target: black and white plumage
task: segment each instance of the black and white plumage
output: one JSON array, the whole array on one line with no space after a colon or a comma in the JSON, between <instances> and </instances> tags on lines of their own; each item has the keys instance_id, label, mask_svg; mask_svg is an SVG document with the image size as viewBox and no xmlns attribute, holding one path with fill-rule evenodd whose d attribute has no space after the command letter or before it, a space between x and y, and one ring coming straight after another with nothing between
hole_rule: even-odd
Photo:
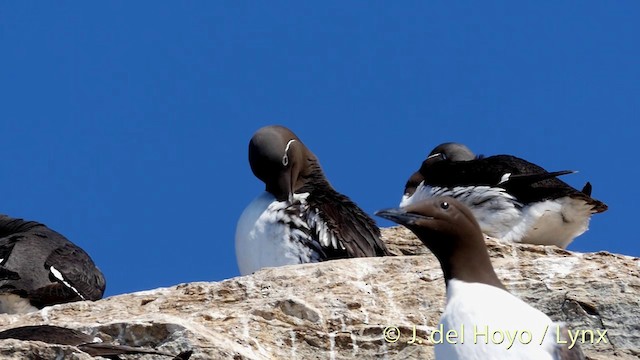
<instances>
[{"instance_id":1,"label":"black and white plumage","mask_svg":"<svg viewBox=\"0 0 640 360\"><path fill-rule=\"evenodd\" d=\"M293 132L283 126L266 126L257 131L249 143L249 160L251 168L256 177L265 183L266 191L249 204L238 221L235 242L237 259L241 274L249 274L265 267L269 267L323 261L332 259L390 255L380 236L379 229L371 218L347 197L334 190L327 180L316 157Z\"/></svg>"},{"instance_id":2,"label":"black and white plumage","mask_svg":"<svg viewBox=\"0 0 640 360\"><path fill-rule=\"evenodd\" d=\"M75 346L80 350L92 356L97 356L112 359L121 359L118 355L133 354L152 354L172 357L172 360L187 360L192 356L192 351L183 352L177 355L162 351L151 349L106 343L102 342L102 340L73 329L58 326L46 325L35 325L33 326L26 326L8 329L0 332L0 340L5 339L13 339L25 341L39 341L51 344L66 345Z\"/></svg>"},{"instance_id":3,"label":"black and white plumage","mask_svg":"<svg viewBox=\"0 0 640 360\"><path fill-rule=\"evenodd\" d=\"M574 172L572 171L549 172L539 166L522 159L509 155L499 155L487 157L477 157L462 144L444 143L435 148L423 163L420 169L409 178L400 206L405 206L427 198L438 196L452 196L469 207L478 221L483 232L488 235L504 241L522 242L534 244L553 245L565 248L578 236L587 230L592 214L607 211L607 205L591 197L591 184L587 183L581 192L556 177Z\"/></svg>"},{"instance_id":4,"label":"black and white plumage","mask_svg":"<svg viewBox=\"0 0 640 360\"><path fill-rule=\"evenodd\" d=\"M566 327L563 323L555 323L545 314L508 292L495 273L479 226L470 209L452 197L433 197L401 208L378 211L377 215L406 226L430 249L440 262L446 285L446 306L440 320L444 334L455 331L454 341L445 341L435 345L436 360L504 360L508 359L529 360L585 360L579 345L571 346ZM528 336L521 341L503 342L483 341L487 338L475 337L476 329L490 333L494 331L505 332L510 331L514 339L514 331L529 331L533 338L527 342ZM568 342L563 344L558 339Z\"/></svg>"},{"instance_id":5,"label":"black and white plumage","mask_svg":"<svg viewBox=\"0 0 640 360\"><path fill-rule=\"evenodd\" d=\"M37 222L13 218L0 214L0 313L24 313L38 310L46 306L74 301L102 299L105 288L105 280L103 275L86 252L60 234Z\"/></svg>"}]
</instances>

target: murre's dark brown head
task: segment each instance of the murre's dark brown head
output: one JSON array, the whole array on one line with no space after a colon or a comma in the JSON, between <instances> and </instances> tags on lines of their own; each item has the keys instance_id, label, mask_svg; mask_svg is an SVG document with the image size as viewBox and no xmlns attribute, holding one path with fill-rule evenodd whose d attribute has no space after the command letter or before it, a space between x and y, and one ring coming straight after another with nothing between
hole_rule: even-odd
<instances>
[{"instance_id":1,"label":"murre's dark brown head","mask_svg":"<svg viewBox=\"0 0 640 360\"><path fill-rule=\"evenodd\" d=\"M388 209L377 211L376 215L403 225L412 231L434 254L439 260L444 273L446 282L453 278L469 282L479 282L503 288L492 267L481 230L475 218L469 209L460 202L451 197L437 197L423 200L403 208Z\"/></svg>"},{"instance_id":2,"label":"murre's dark brown head","mask_svg":"<svg viewBox=\"0 0 640 360\"><path fill-rule=\"evenodd\" d=\"M476 155L466 146L464 144L451 142L446 142L448 143L443 143L437 146L432 150L427 158L427 160L430 158L439 158L443 160L458 161L467 161L475 159Z\"/></svg>"},{"instance_id":3,"label":"murre's dark brown head","mask_svg":"<svg viewBox=\"0 0 640 360\"><path fill-rule=\"evenodd\" d=\"M451 142L447 142L439 145L434 148L423 162L420 169L410 176L405 186L405 190L404 192L405 196L410 196L414 193L416 189L424 179L422 172L427 170L432 164L441 161L467 161L476 159L476 155L466 146L463 144Z\"/></svg>"},{"instance_id":4,"label":"murre's dark brown head","mask_svg":"<svg viewBox=\"0 0 640 360\"><path fill-rule=\"evenodd\" d=\"M304 184L303 178L310 170L309 164L318 162L315 155L306 147L294 133L285 127L276 125L260 128L253 136L249 144L249 160L251 168L255 176L265 183L267 192L273 194L279 202L286 200Z\"/></svg>"}]
</instances>

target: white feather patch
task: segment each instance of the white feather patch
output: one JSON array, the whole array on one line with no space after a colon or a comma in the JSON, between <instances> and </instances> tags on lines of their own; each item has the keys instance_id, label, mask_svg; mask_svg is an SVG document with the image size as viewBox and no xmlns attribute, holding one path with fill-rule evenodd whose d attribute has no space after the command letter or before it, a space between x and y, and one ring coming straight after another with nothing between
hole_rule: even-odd
<instances>
[{"instance_id":1,"label":"white feather patch","mask_svg":"<svg viewBox=\"0 0 640 360\"><path fill-rule=\"evenodd\" d=\"M0 295L0 313L7 314L21 314L33 312L38 311L38 309L30 304L30 302L26 299L14 294L4 293Z\"/></svg>"},{"instance_id":2,"label":"white feather patch","mask_svg":"<svg viewBox=\"0 0 640 360\"><path fill-rule=\"evenodd\" d=\"M320 216L317 209L311 209L306 200L310 193L294 194L291 201L276 201L272 194L265 192L254 200L245 210L238 221L235 240L237 260L241 275L250 274L262 268L322 261L318 250L321 246L325 247L344 248L330 230ZM309 231L315 231L314 237L309 235Z\"/></svg>"},{"instance_id":3,"label":"white feather patch","mask_svg":"<svg viewBox=\"0 0 640 360\"><path fill-rule=\"evenodd\" d=\"M51 266L49 269L53 276L59 280L66 286L75 292L82 300L86 300L86 298L74 287L68 282L66 281L60 271L58 271L55 267Z\"/></svg>"},{"instance_id":4,"label":"white feather patch","mask_svg":"<svg viewBox=\"0 0 640 360\"><path fill-rule=\"evenodd\" d=\"M501 178L501 179L498 184L499 185L504 183L508 181L509 181L511 174L512 173L505 173Z\"/></svg>"},{"instance_id":5,"label":"white feather patch","mask_svg":"<svg viewBox=\"0 0 640 360\"><path fill-rule=\"evenodd\" d=\"M484 233L489 236L508 242L522 242L534 244L553 245L565 248L578 236L585 232L588 228L592 207L580 199L562 198L531 203L527 205L518 202L516 198L500 187L480 186L456 187L452 188L428 186L422 182L411 196L404 195L399 206L404 207L424 199L440 196L451 196L462 202L470 208Z\"/></svg>"}]
</instances>

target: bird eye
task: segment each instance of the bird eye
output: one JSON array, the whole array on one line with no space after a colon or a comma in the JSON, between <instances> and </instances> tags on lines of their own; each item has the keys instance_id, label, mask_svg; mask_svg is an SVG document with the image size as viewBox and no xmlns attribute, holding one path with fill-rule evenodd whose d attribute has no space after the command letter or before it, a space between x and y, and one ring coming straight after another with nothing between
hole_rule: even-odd
<instances>
[{"instance_id":1,"label":"bird eye","mask_svg":"<svg viewBox=\"0 0 640 360\"><path fill-rule=\"evenodd\" d=\"M442 202L440 205L442 209L446 209L445 210L449 208L449 203L447 202Z\"/></svg>"}]
</instances>

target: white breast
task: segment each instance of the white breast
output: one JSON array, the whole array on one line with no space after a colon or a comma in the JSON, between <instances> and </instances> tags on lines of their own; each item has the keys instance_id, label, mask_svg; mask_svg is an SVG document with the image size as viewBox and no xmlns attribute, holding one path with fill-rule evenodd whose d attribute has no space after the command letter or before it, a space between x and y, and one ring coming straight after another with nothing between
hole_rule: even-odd
<instances>
[{"instance_id":1,"label":"white breast","mask_svg":"<svg viewBox=\"0 0 640 360\"><path fill-rule=\"evenodd\" d=\"M442 316L443 334L452 329L460 336L454 341L446 341L435 346L436 360L484 360L488 359L499 360L554 360L556 325L548 316L504 290L488 285L477 283L468 283L454 279L449 281L447 292L447 304ZM516 340L511 341L509 337Z\"/></svg>"},{"instance_id":2,"label":"white breast","mask_svg":"<svg viewBox=\"0 0 640 360\"><path fill-rule=\"evenodd\" d=\"M309 226L306 222L307 216L300 216L295 213L295 209L305 209L304 203L308 194L294 194L294 202L300 204L295 208L291 208L288 202L279 202L270 194L265 192L248 205L242 214L237 224L235 241L237 261L241 275L250 274L262 268L298 264L319 261L319 254L307 245L311 240L308 234Z\"/></svg>"},{"instance_id":3,"label":"white breast","mask_svg":"<svg viewBox=\"0 0 640 360\"><path fill-rule=\"evenodd\" d=\"M21 314L38 311L38 309L30 304L28 300L17 295L5 293L0 295L0 313L13 314Z\"/></svg>"}]
</instances>

